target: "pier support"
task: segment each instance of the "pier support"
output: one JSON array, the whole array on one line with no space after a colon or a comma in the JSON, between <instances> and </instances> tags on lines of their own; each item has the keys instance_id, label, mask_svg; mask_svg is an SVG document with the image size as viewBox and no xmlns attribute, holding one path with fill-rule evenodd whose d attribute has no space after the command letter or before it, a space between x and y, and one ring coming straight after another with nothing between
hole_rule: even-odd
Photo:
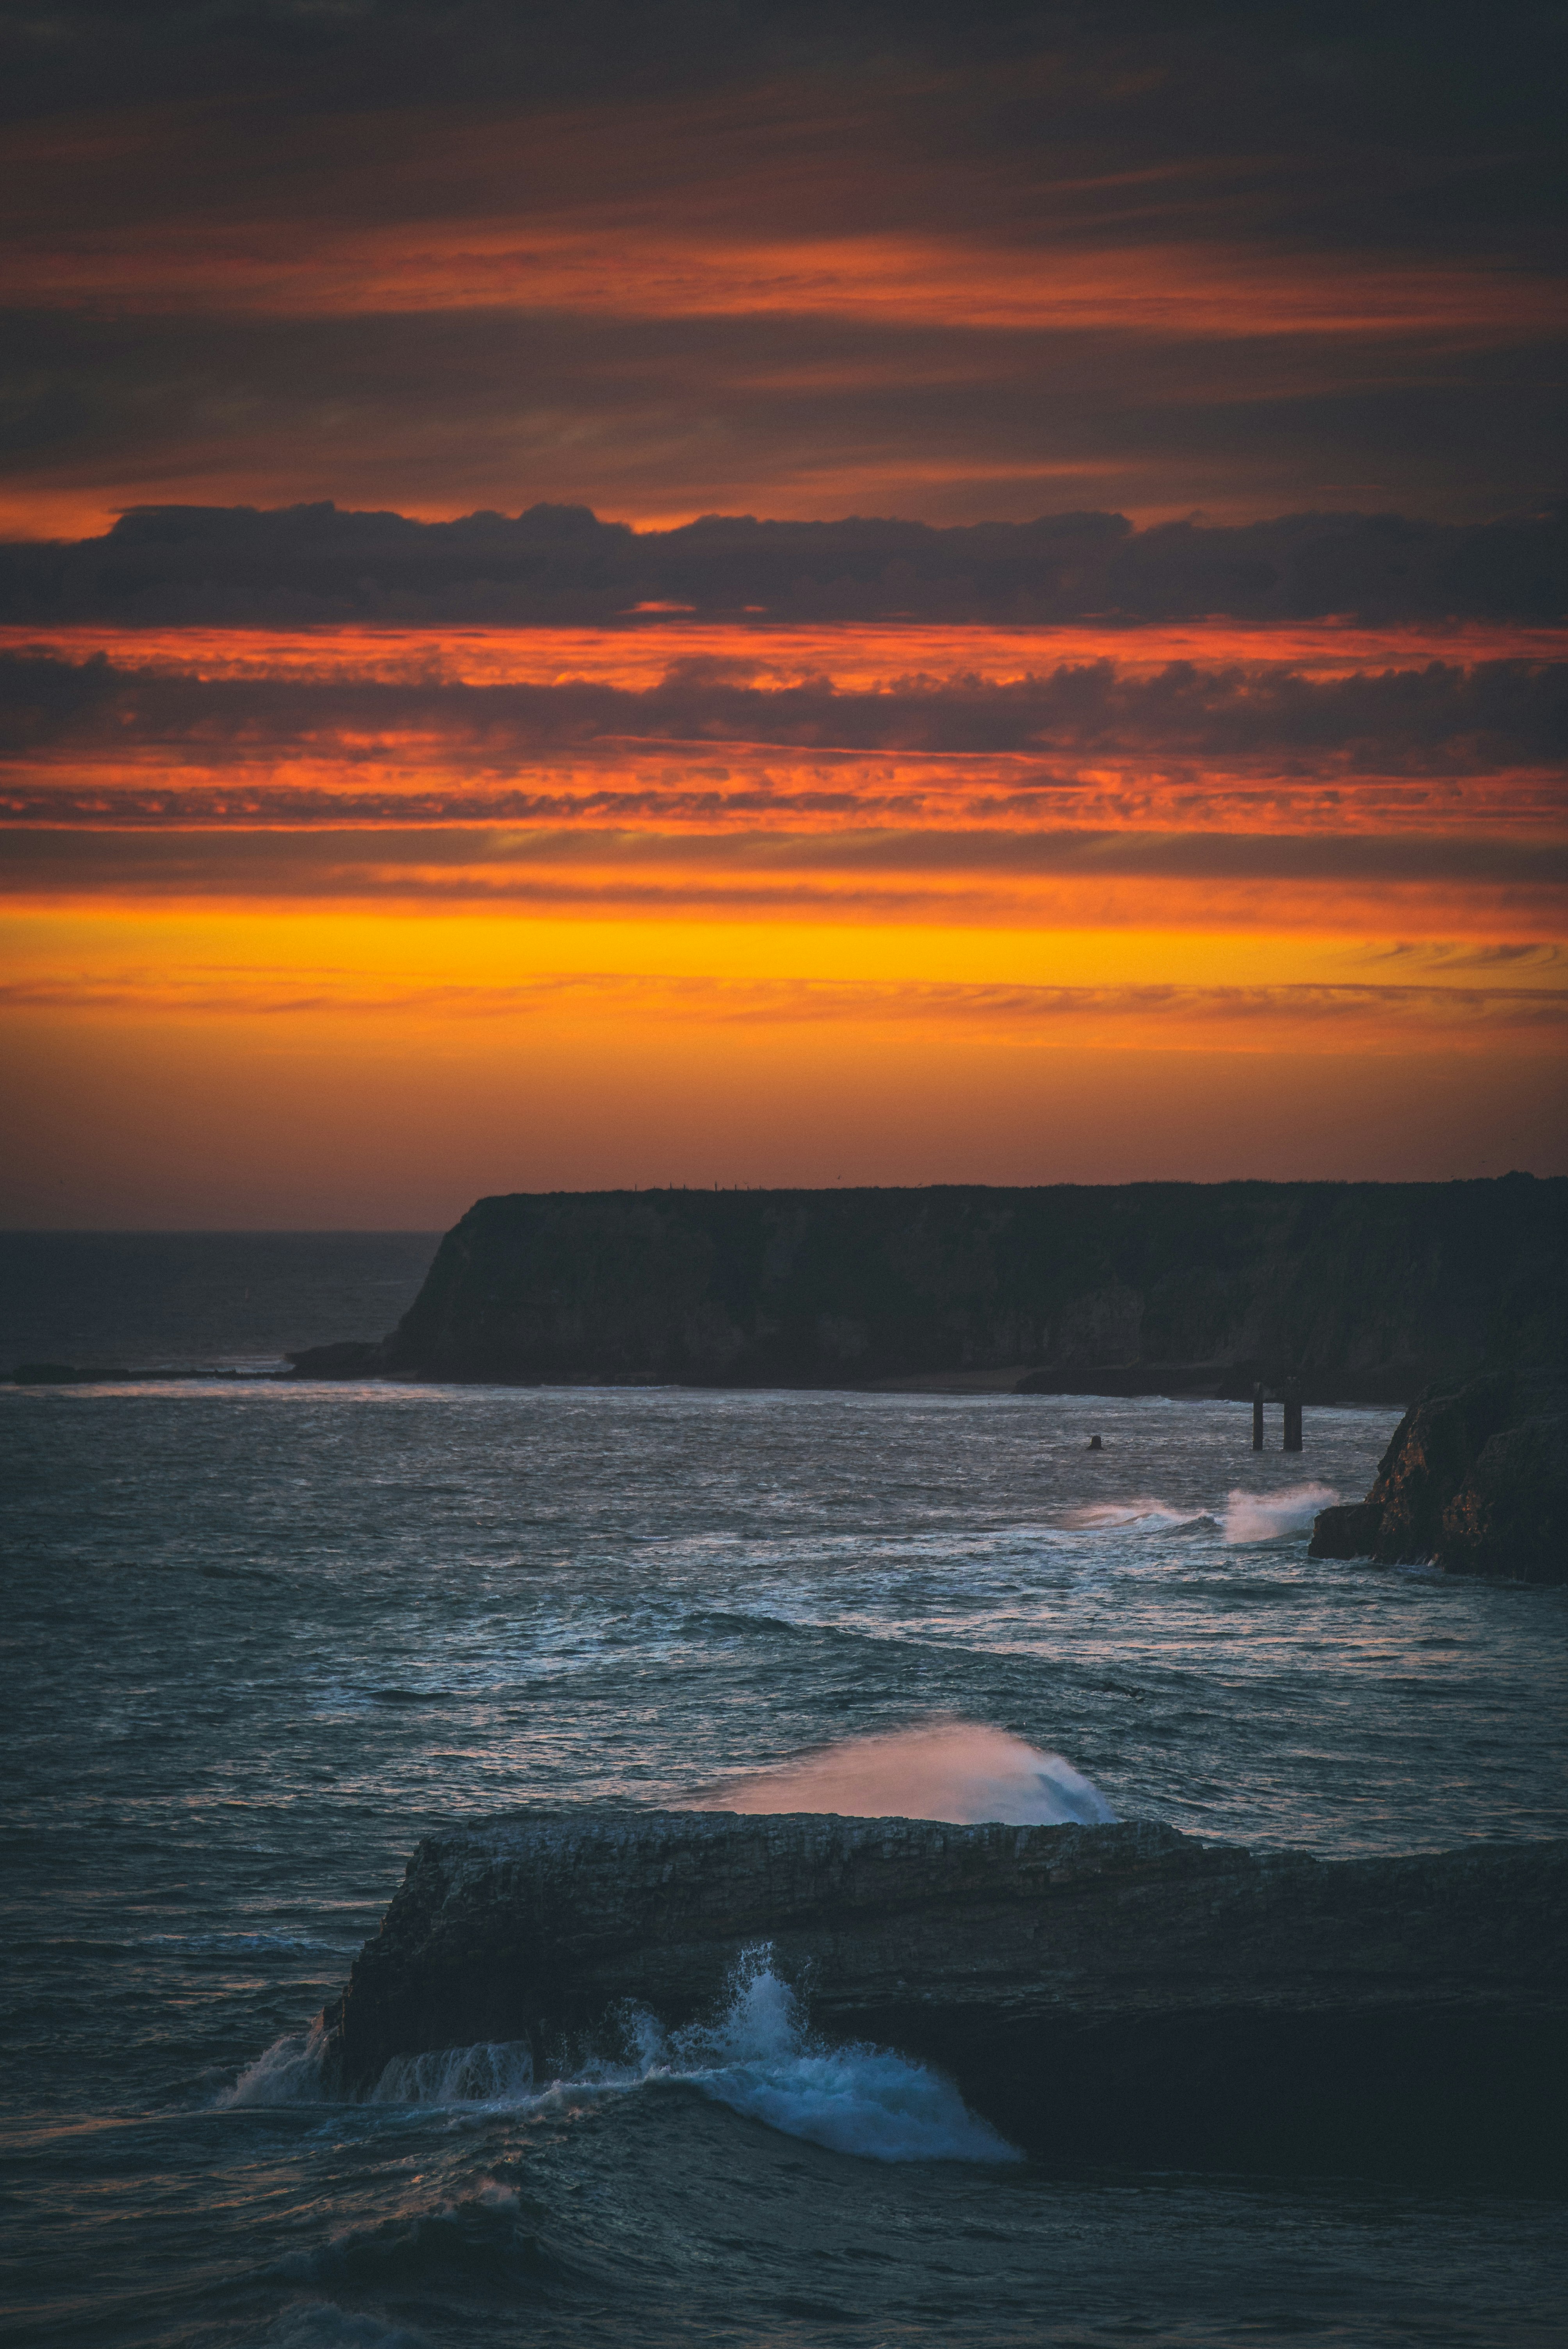
<instances>
[{"instance_id":1,"label":"pier support","mask_svg":"<svg viewBox=\"0 0 1568 2349\"><path fill-rule=\"evenodd\" d=\"M1253 1401L1253 1450L1260 1453L1264 1447L1264 1396L1262 1382L1254 1383Z\"/></svg>"},{"instance_id":2,"label":"pier support","mask_svg":"<svg viewBox=\"0 0 1568 2349\"><path fill-rule=\"evenodd\" d=\"M1299 1384L1293 1380L1285 1387L1283 1393L1284 1421L1283 1450L1300 1453L1303 1449L1303 1408Z\"/></svg>"}]
</instances>

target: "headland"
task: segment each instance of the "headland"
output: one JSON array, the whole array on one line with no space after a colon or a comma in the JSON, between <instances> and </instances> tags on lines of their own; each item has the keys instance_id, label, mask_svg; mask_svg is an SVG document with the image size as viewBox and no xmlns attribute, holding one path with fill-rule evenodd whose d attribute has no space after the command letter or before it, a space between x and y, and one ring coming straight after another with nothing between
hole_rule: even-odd
<instances>
[{"instance_id":1,"label":"headland","mask_svg":"<svg viewBox=\"0 0 1568 2349\"><path fill-rule=\"evenodd\" d=\"M480 1200L444 1238L415 1303L387 1337L316 1348L291 1357L302 1377L399 1375L452 1381L831 1387L954 1383L1026 1391L1248 1396L1254 1381L1296 1381L1306 1402L1408 1402L1432 1381L1561 1360L1568 1321L1568 1179L1514 1176L1449 1184L1145 1184L1114 1186L519 1194Z\"/></svg>"}]
</instances>

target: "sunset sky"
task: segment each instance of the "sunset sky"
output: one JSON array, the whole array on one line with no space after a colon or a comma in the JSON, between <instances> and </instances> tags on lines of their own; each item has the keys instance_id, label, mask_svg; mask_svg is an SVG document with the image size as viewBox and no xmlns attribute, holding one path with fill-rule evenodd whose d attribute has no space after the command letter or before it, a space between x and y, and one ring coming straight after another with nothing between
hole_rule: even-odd
<instances>
[{"instance_id":1,"label":"sunset sky","mask_svg":"<svg viewBox=\"0 0 1568 2349\"><path fill-rule=\"evenodd\" d=\"M444 1226L483 1191L619 1185L1428 1176L1567 1170L1568 985L1562 96L1567 18L1559 7L1140 5L382 5L358 0L77 7L0 6L5 175L0 702L6 1224L119 1226Z\"/></svg>"}]
</instances>

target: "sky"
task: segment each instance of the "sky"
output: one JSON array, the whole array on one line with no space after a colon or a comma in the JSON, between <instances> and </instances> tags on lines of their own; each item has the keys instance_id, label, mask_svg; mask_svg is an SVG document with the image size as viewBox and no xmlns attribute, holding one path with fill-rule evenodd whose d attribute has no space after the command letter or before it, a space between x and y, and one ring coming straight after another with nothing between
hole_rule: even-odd
<instances>
[{"instance_id":1,"label":"sky","mask_svg":"<svg viewBox=\"0 0 1568 2349\"><path fill-rule=\"evenodd\" d=\"M13 1111L0 1223L89 1227L437 1227L484 1192L613 1185L1452 1177L1568 1169L1564 1082L1568 536L1560 113L1568 11L1391 5L731 5L728 0L280 0L103 7L0 5L0 1070Z\"/></svg>"}]
</instances>

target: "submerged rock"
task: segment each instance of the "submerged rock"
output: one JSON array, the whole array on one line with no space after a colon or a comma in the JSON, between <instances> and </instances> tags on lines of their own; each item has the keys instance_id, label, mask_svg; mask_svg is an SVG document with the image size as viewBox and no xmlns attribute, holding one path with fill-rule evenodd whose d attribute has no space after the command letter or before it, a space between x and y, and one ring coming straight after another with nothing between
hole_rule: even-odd
<instances>
[{"instance_id":1,"label":"submerged rock","mask_svg":"<svg viewBox=\"0 0 1568 2349\"><path fill-rule=\"evenodd\" d=\"M1504 1371L1427 1395L1404 1416L1383 1457L1367 1501L1325 1510L1315 1520L1309 1555L1334 1557L1367 1557L1383 1563L1432 1562L1444 1568L1544 1583L1568 1580L1568 1382L1552 1371Z\"/></svg>"},{"instance_id":2,"label":"submerged rock","mask_svg":"<svg viewBox=\"0 0 1568 2349\"><path fill-rule=\"evenodd\" d=\"M351 2093L369 2090L392 2061L483 2043L527 2043L541 2079L568 2073L585 2038L611 2047L630 2001L678 2026L715 2008L745 1952L768 1942L777 1973L801 1992L820 2034L887 2045L947 2071L977 2111L1019 2146L1053 2159L1410 2174L1435 2171L1538 2179L1564 2171L1562 2116L1568 2067L1568 1843L1339 1862L1205 1844L1161 1826L962 1826L900 1818L542 1810L423 1840L385 1920L323 2020L329 2076Z\"/></svg>"}]
</instances>

